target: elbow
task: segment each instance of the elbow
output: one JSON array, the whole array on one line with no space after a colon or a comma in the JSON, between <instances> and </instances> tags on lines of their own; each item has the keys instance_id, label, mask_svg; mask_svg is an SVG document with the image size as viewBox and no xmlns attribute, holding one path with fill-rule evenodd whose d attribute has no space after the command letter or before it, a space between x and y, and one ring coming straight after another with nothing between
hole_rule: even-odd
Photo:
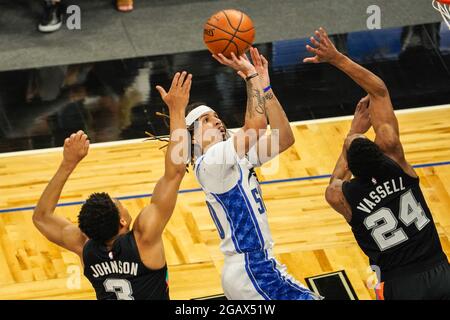
<instances>
[{"instance_id":1,"label":"elbow","mask_svg":"<svg viewBox=\"0 0 450 320\"><path fill-rule=\"evenodd\" d=\"M391 153L393 151L397 149L401 146L401 143L398 135L395 129L392 125L387 123L384 123L376 127L376 131L377 137L378 137L377 142L381 149L385 152Z\"/></svg>"},{"instance_id":2,"label":"elbow","mask_svg":"<svg viewBox=\"0 0 450 320\"><path fill-rule=\"evenodd\" d=\"M293 145L294 145L295 141L295 137L291 126L287 119L283 126L282 127L281 125L279 129L273 129L271 133L272 135L277 137L278 143L280 147L280 152L282 152L286 150Z\"/></svg>"},{"instance_id":3,"label":"elbow","mask_svg":"<svg viewBox=\"0 0 450 320\"><path fill-rule=\"evenodd\" d=\"M388 96L389 92L387 87L383 80L381 78L377 77L376 81L376 85L374 85L374 87L371 93L368 94L373 98L383 98Z\"/></svg>"},{"instance_id":4,"label":"elbow","mask_svg":"<svg viewBox=\"0 0 450 320\"><path fill-rule=\"evenodd\" d=\"M182 180L186 173L187 168L185 167L187 166L183 166L183 168L181 168L177 169L175 174L178 179Z\"/></svg>"},{"instance_id":5,"label":"elbow","mask_svg":"<svg viewBox=\"0 0 450 320\"><path fill-rule=\"evenodd\" d=\"M177 181L181 181L184 177L186 173L186 166L182 166L184 167L178 167L172 172L172 176L171 178Z\"/></svg>"},{"instance_id":6,"label":"elbow","mask_svg":"<svg viewBox=\"0 0 450 320\"><path fill-rule=\"evenodd\" d=\"M38 212L36 208L35 208L33 212L32 218L33 222L35 222L39 219L38 214Z\"/></svg>"},{"instance_id":7,"label":"elbow","mask_svg":"<svg viewBox=\"0 0 450 320\"><path fill-rule=\"evenodd\" d=\"M280 148L280 152L282 152L286 150L290 147L295 144L295 138L293 134L292 135L292 131L291 133L286 136L287 137L283 137L279 140L282 140L279 142Z\"/></svg>"},{"instance_id":8,"label":"elbow","mask_svg":"<svg viewBox=\"0 0 450 320\"><path fill-rule=\"evenodd\" d=\"M333 186L329 185L326 190L325 194L325 198L326 202L330 205L332 205L333 201L333 196L332 187Z\"/></svg>"},{"instance_id":9,"label":"elbow","mask_svg":"<svg viewBox=\"0 0 450 320\"><path fill-rule=\"evenodd\" d=\"M32 220L33 224L37 227L39 227L40 224L42 224L42 219L43 221L42 214L36 209L35 209L32 216Z\"/></svg>"},{"instance_id":10,"label":"elbow","mask_svg":"<svg viewBox=\"0 0 450 320\"><path fill-rule=\"evenodd\" d=\"M290 147L295 144L295 138L293 134L292 130L290 130L289 134L286 138L286 149Z\"/></svg>"}]
</instances>

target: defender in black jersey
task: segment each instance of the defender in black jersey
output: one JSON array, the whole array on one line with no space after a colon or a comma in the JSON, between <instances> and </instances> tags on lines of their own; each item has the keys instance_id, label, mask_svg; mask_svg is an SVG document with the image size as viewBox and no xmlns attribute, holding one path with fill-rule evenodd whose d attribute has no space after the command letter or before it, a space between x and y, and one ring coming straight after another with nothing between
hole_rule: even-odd
<instances>
[{"instance_id":1,"label":"defender in black jersey","mask_svg":"<svg viewBox=\"0 0 450 320\"><path fill-rule=\"evenodd\" d=\"M371 266L377 271L381 282L376 289L378 299L450 299L450 266L443 251L433 219L419 185L419 178L410 164L406 161L402 145L399 138L399 129L387 88L382 80L371 72L339 53L329 39L322 27L315 35L318 39L310 38L314 47L307 46L308 51L315 53L315 57L305 59L305 62L328 62L344 72L369 94L358 103L353 121L326 192L326 200L338 212L343 215L351 227L358 244L369 258ZM363 135L373 126L376 136L374 143Z\"/></svg>"},{"instance_id":2,"label":"defender in black jersey","mask_svg":"<svg viewBox=\"0 0 450 320\"><path fill-rule=\"evenodd\" d=\"M41 196L33 215L33 221L38 230L51 241L79 255L84 268L84 273L94 287L98 299L126 300L149 299L160 300L169 299L167 268L162 239L162 233L173 212L176 202L178 190L186 170L188 141L185 119L185 110L188 103L192 79L192 75L182 71L174 76L170 90L166 92L160 85L156 87L169 110L170 116L170 140L166 154L164 175L156 184L150 204L139 213L130 232L132 217L118 200L112 199L107 193L93 193L83 205L78 218L79 226L74 225L65 218L53 214L65 183L80 161L88 154L89 140L81 130L67 138L64 143L63 161Z\"/></svg>"}]
</instances>

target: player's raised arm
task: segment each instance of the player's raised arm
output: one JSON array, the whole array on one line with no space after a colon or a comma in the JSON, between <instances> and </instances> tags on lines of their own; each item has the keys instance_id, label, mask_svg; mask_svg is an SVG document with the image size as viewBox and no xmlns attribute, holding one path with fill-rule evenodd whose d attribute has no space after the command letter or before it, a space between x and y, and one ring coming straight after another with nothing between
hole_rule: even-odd
<instances>
[{"instance_id":1,"label":"player's raised arm","mask_svg":"<svg viewBox=\"0 0 450 320\"><path fill-rule=\"evenodd\" d=\"M266 144L267 154L271 158L284 151L294 144L295 138L288 119L284 111L271 86L267 60L263 55L259 54L258 49L254 48L250 48L250 53L252 61L258 74L260 75L263 87L266 106L266 113L271 130L271 134L260 139L257 146L261 148L263 143ZM277 144L276 148L272 148L276 144Z\"/></svg>"},{"instance_id":2,"label":"player's raised arm","mask_svg":"<svg viewBox=\"0 0 450 320\"><path fill-rule=\"evenodd\" d=\"M168 107L170 118L170 139L167 151L165 157L165 169L163 177L158 181L153 192L150 205L144 208L137 218L134 227L138 239L141 243L150 244L158 243L161 239L162 233L174 210L177 198L179 187L186 171L186 164L188 156L188 145L189 141L185 121L185 110L188 103L192 79L192 75L182 71L174 76L170 89L167 93L162 87L157 86L157 90Z\"/></svg>"},{"instance_id":3,"label":"player's raised arm","mask_svg":"<svg viewBox=\"0 0 450 320\"><path fill-rule=\"evenodd\" d=\"M243 157L264 133L267 127L266 108L266 101L264 95L261 77L257 72L255 68L244 54L238 57L233 53L231 53L231 59L226 58L223 54L213 55L214 58L222 64L230 67L239 73L238 74L246 80L247 92L247 102L244 126L238 131L236 133L233 138L234 144L239 157ZM244 144L239 142L244 141Z\"/></svg>"},{"instance_id":4,"label":"player's raised arm","mask_svg":"<svg viewBox=\"0 0 450 320\"><path fill-rule=\"evenodd\" d=\"M56 244L76 253L81 256L83 248L87 238L76 225L64 218L54 214L55 209L65 183L80 161L87 155L89 147L89 140L82 130L75 133L65 140L64 144L63 159L56 173L43 192L34 211L32 219L35 226L48 240Z\"/></svg>"},{"instance_id":5,"label":"player's raised arm","mask_svg":"<svg viewBox=\"0 0 450 320\"><path fill-rule=\"evenodd\" d=\"M316 55L313 57L305 58L303 62L312 63L328 62L333 65L345 73L351 78L368 93L370 100L370 109L371 121L376 134L376 139L375 141L385 153L401 161L404 157L403 150L400 143L398 122L393 109L388 90L383 80L370 71L359 65L344 55L337 51L324 29L315 30L315 37L310 38L312 46L307 45L307 50Z\"/></svg>"},{"instance_id":6,"label":"player's raised arm","mask_svg":"<svg viewBox=\"0 0 450 320\"><path fill-rule=\"evenodd\" d=\"M357 105L352 123L343 146L342 151L338 159L330 179L329 185L326 190L325 195L326 200L332 208L345 217L347 221L351 221L351 209L346 200L342 191L342 183L351 179L352 175L349 169L346 155L348 147L348 143L356 136L365 134L369 129L371 125L368 108L369 102L369 96L362 98Z\"/></svg>"}]
</instances>

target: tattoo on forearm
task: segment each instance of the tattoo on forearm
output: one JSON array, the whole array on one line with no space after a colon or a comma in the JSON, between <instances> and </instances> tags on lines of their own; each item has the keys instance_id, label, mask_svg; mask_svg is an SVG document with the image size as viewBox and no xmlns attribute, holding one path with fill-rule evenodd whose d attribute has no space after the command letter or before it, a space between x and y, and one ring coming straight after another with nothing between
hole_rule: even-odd
<instances>
[{"instance_id":1,"label":"tattoo on forearm","mask_svg":"<svg viewBox=\"0 0 450 320\"><path fill-rule=\"evenodd\" d=\"M255 107L255 111L260 114L265 114L266 111L265 104L266 103L265 98L258 89L254 89L254 97L256 98L257 102L257 106Z\"/></svg>"},{"instance_id":2,"label":"tattoo on forearm","mask_svg":"<svg viewBox=\"0 0 450 320\"><path fill-rule=\"evenodd\" d=\"M253 86L250 80L247 83L247 104L246 113L246 117L252 118L254 115L253 109L252 106L252 92Z\"/></svg>"},{"instance_id":3,"label":"tattoo on forearm","mask_svg":"<svg viewBox=\"0 0 450 320\"><path fill-rule=\"evenodd\" d=\"M265 115L266 113L266 101L264 95L261 90L257 89L255 89L253 84L250 80L247 83L247 104L246 117L252 118L256 116L256 113Z\"/></svg>"},{"instance_id":4,"label":"tattoo on forearm","mask_svg":"<svg viewBox=\"0 0 450 320\"><path fill-rule=\"evenodd\" d=\"M273 93L270 92L266 94L265 97L266 100L272 100L274 97Z\"/></svg>"}]
</instances>

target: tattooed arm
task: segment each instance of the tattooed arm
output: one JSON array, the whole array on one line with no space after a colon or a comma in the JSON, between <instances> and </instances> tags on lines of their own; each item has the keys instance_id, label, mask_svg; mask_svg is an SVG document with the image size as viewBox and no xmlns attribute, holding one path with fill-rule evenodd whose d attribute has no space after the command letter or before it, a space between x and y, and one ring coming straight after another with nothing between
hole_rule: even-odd
<instances>
[{"instance_id":1,"label":"tattooed arm","mask_svg":"<svg viewBox=\"0 0 450 320\"><path fill-rule=\"evenodd\" d=\"M261 76L257 74L255 67L250 62L244 54L237 58L232 52L232 57L230 60L221 54L212 56L222 64L230 67L237 71L240 76L246 79L247 91L247 103L244 126L233 135L235 149L239 157L243 157L258 140L262 136L264 136L267 127L266 108L266 99L265 99L262 85Z\"/></svg>"},{"instance_id":2,"label":"tattooed arm","mask_svg":"<svg viewBox=\"0 0 450 320\"><path fill-rule=\"evenodd\" d=\"M270 80L268 68L268 62L264 56L259 54L258 49L254 48L250 48L251 58L256 70L261 77L262 84L266 91L264 94L266 110L266 114L269 122L271 131L270 134L265 136L258 141L258 155L261 163L267 162L269 160L287 149L295 143L295 138L288 119L281 105L270 86Z\"/></svg>"}]
</instances>

